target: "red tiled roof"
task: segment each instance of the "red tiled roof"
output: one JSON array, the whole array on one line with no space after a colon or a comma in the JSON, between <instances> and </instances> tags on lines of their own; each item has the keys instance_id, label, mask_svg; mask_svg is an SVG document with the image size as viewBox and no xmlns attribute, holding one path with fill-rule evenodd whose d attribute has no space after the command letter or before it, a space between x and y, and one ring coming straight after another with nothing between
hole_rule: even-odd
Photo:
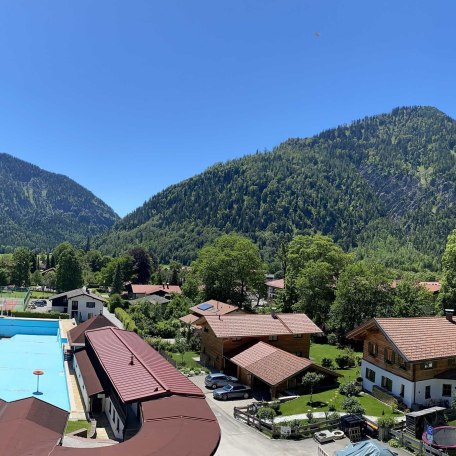
<instances>
[{"instance_id":1,"label":"red tiled roof","mask_svg":"<svg viewBox=\"0 0 456 456\"><path fill-rule=\"evenodd\" d=\"M186 377L165 360L160 354L135 333L117 328L109 327L86 332L86 338L94 350L99 360L122 401L127 402L142 400L156 396L169 395L204 396L203 392ZM133 355L133 364L130 363Z\"/></svg>"},{"instance_id":2,"label":"red tiled roof","mask_svg":"<svg viewBox=\"0 0 456 456\"><path fill-rule=\"evenodd\" d=\"M156 293L159 291L163 291L168 293L172 293L181 294L182 292L180 286L174 285L151 285L131 284L132 293L137 294L143 294L147 295Z\"/></svg>"},{"instance_id":3,"label":"red tiled roof","mask_svg":"<svg viewBox=\"0 0 456 456\"><path fill-rule=\"evenodd\" d=\"M297 313L295 314L278 314L274 317L269 314L229 314L221 317L215 316L206 316L205 319L218 338L276 335L303 334L311 334L320 333L323 331L317 326L303 313Z\"/></svg>"},{"instance_id":4,"label":"red tiled roof","mask_svg":"<svg viewBox=\"0 0 456 456\"><path fill-rule=\"evenodd\" d=\"M199 319L199 317L193 314L188 314L178 319L184 323L188 324L192 324Z\"/></svg>"},{"instance_id":5,"label":"red tiled roof","mask_svg":"<svg viewBox=\"0 0 456 456\"><path fill-rule=\"evenodd\" d=\"M235 364L245 369L255 376L272 386L276 385L312 366L312 362L308 359L297 356L261 341L243 351L230 359Z\"/></svg>"},{"instance_id":6,"label":"red tiled roof","mask_svg":"<svg viewBox=\"0 0 456 456\"><path fill-rule=\"evenodd\" d=\"M108 326L116 326L102 314L91 318L71 329L67 334L68 341L70 345L77 344L85 344L85 331L92 329L95 329Z\"/></svg>"},{"instance_id":7,"label":"red tiled roof","mask_svg":"<svg viewBox=\"0 0 456 456\"><path fill-rule=\"evenodd\" d=\"M436 293L440 291L441 287L441 283L439 282L419 282L419 285L425 288L430 292L432 293Z\"/></svg>"},{"instance_id":8,"label":"red tiled roof","mask_svg":"<svg viewBox=\"0 0 456 456\"><path fill-rule=\"evenodd\" d=\"M275 280L274 280L266 282L266 286L274 288L284 289L285 285L284 284L284 279L277 279Z\"/></svg>"},{"instance_id":9,"label":"red tiled roof","mask_svg":"<svg viewBox=\"0 0 456 456\"><path fill-rule=\"evenodd\" d=\"M97 375L93 366L87 354L86 350L82 350L75 353L75 357L80 370L87 393L89 397L96 394L103 392L104 390Z\"/></svg>"},{"instance_id":10,"label":"red tiled roof","mask_svg":"<svg viewBox=\"0 0 456 456\"><path fill-rule=\"evenodd\" d=\"M398 350L407 361L418 361L441 358L456 357L456 322L450 322L444 317L417 317L415 318L377 318L370 320L347 334L347 337L357 339L363 339L366 333L377 327L385 336Z\"/></svg>"},{"instance_id":11,"label":"red tiled roof","mask_svg":"<svg viewBox=\"0 0 456 456\"><path fill-rule=\"evenodd\" d=\"M215 315L223 315L239 310L237 306L218 301L214 300L210 300L192 307L190 309L193 313L200 316ZM212 307L205 310L198 308L205 305L206 303Z\"/></svg>"},{"instance_id":12,"label":"red tiled roof","mask_svg":"<svg viewBox=\"0 0 456 456\"><path fill-rule=\"evenodd\" d=\"M68 412L38 399L34 397L27 398L7 403L1 400L0 407L0 454L7 456L44 456L50 454L61 438L67 422Z\"/></svg>"}]
</instances>

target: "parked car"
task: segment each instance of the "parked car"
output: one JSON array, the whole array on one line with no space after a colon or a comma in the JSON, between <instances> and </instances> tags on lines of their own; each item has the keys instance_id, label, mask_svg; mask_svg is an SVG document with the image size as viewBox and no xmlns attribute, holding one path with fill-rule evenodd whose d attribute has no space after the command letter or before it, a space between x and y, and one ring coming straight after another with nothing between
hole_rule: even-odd
<instances>
[{"instance_id":1,"label":"parked car","mask_svg":"<svg viewBox=\"0 0 456 456\"><path fill-rule=\"evenodd\" d=\"M229 376L222 373L214 373L207 375L205 378L205 386L212 389L218 388L223 386L229 383L238 382L238 379L235 377Z\"/></svg>"},{"instance_id":2,"label":"parked car","mask_svg":"<svg viewBox=\"0 0 456 456\"><path fill-rule=\"evenodd\" d=\"M228 384L221 388L215 389L213 392L213 396L215 399L228 400L226 399L242 398L247 399L252 395L252 391L250 387L239 383L234 383L232 384Z\"/></svg>"},{"instance_id":3,"label":"parked car","mask_svg":"<svg viewBox=\"0 0 456 456\"><path fill-rule=\"evenodd\" d=\"M47 306L47 301L45 300L37 300L33 302L34 305L38 307L43 307Z\"/></svg>"}]
</instances>

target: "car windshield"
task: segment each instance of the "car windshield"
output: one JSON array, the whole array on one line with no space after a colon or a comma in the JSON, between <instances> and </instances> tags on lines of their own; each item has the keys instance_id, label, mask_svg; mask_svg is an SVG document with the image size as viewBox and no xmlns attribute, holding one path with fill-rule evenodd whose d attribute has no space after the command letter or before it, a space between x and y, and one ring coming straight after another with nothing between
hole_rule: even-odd
<instances>
[{"instance_id":1,"label":"car windshield","mask_svg":"<svg viewBox=\"0 0 456 456\"><path fill-rule=\"evenodd\" d=\"M232 387L231 385L225 385L223 388L223 390L228 391L229 391L233 388Z\"/></svg>"}]
</instances>

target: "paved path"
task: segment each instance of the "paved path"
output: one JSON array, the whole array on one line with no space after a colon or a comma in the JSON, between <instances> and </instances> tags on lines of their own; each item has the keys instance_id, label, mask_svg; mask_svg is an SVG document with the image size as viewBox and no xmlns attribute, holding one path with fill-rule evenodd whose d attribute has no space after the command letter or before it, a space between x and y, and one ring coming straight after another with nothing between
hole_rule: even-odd
<instances>
[{"instance_id":1,"label":"paved path","mask_svg":"<svg viewBox=\"0 0 456 456\"><path fill-rule=\"evenodd\" d=\"M108 319L115 325L121 329L124 329L124 327L122 323L113 313L109 312L108 308L105 306L103 309L103 315Z\"/></svg>"}]
</instances>

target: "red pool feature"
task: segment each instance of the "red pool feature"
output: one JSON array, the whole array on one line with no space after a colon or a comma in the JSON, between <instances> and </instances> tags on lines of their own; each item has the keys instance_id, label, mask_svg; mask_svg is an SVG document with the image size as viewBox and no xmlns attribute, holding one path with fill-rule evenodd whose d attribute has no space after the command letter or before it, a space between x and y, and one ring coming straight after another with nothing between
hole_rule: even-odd
<instances>
[{"instance_id":1,"label":"red pool feature","mask_svg":"<svg viewBox=\"0 0 456 456\"><path fill-rule=\"evenodd\" d=\"M435 448L444 449L456 449L456 427L452 426L442 426L438 427L433 427L433 441L431 442L428 441L426 431L422 435L422 439L426 444L430 445Z\"/></svg>"}]
</instances>

